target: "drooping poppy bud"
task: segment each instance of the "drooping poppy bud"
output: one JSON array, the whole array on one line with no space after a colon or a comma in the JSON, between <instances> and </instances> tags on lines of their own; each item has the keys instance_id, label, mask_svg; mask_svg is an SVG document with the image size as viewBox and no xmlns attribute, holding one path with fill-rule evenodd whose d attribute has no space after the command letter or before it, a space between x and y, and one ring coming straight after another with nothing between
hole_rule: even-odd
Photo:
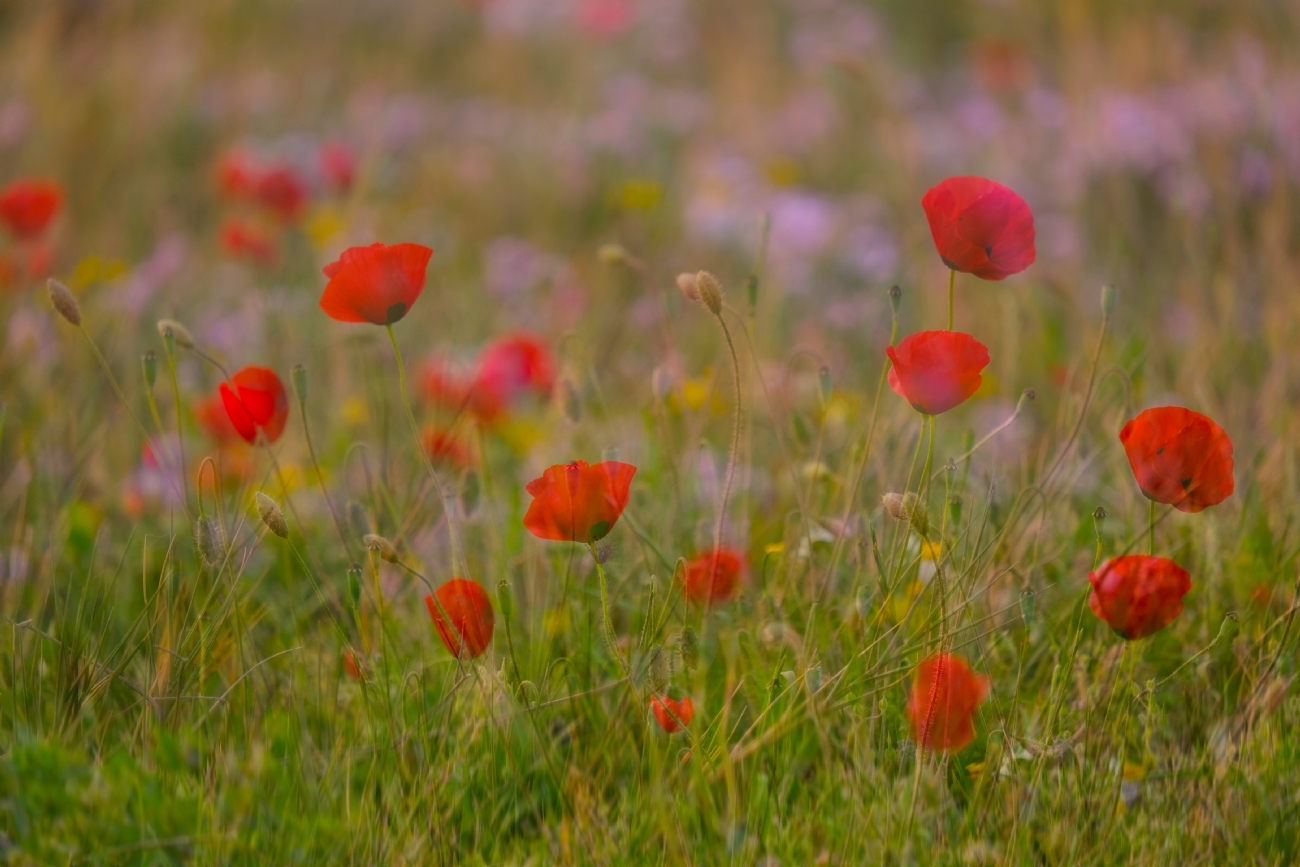
<instances>
[{"instance_id":1,"label":"drooping poppy bud","mask_svg":"<svg viewBox=\"0 0 1300 867\"><path fill-rule=\"evenodd\" d=\"M288 534L287 524L278 503L263 492L259 491L255 493L255 502L260 519L271 532L282 538L287 538Z\"/></svg>"},{"instance_id":2,"label":"drooping poppy bud","mask_svg":"<svg viewBox=\"0 0 1300 867\"><path fill-rule=\"evenodd\" d=\"M1097 617L1107 623L1120 636L1128 640L1144 638L1166 627L1182 613L1184 595L1191 590L1190 574L1171 559L1146 555L1126 555L1110 559L1087 577L1094 588L1089 598L1089 607Z\"/></svg>"},{"instance_id":3,"label":"drooping poppy bud","mask_svg":"<svg viewBox=\"0 0 1300 867\"><path fill-rule=\"evenodd\" d=\"M964 176L947 179L927 192L922 202L936 247L945 264L953 270L969 273L986 280L999 280L1024 270L1036 260L1033 212L1020 196L1005 186L981 177Z\"/></svg>"},{"instance_id":4,"label":"drooping poppy bud","mask_svg":"<svg viewBox=\"0 0 1300 867\"><path fill-rule=\"evenodd\" d=\"M274 371L264 367L248 366L238 371L230 378L235 388L224 382L219 387L221 398L231 422L242 438L251 444L255 442L260 429L269 443L275 443L282 433L286 423L289 409L287 395L282 382Z\"/></svg>"},{"instance_id":5,"label":"drooping poppy bud","mask_svg":"<svg viewBox=\"0 0 1300 867\"><path fill-rule=\"evenodd\" d=\"M344 250L337 261L325 266L323 272L329 279L319 304L326 314L337 321L353 323L366 322L377 325L390 325L402 319L420 296L425 285L427 266L433 252L430 248L418 244L402 243L390 246L377 243L364 247L354 247Z\"/></svg>"},{"instance_id":6,"label":"drooping poppy bud","mask_svg":"<svg viewBox=\"0 0 1300 867\"><path fill-rule=\"evenodd\" d=\"M363 539L363 543L368 550L375 553L381 559L387 562L397 563L400 559L393 543L385 537L377 534L366 534Z\"/></svg>"},{"instance_id":7,"label":"drooping poppy bud","mask_svg":"<svg viewBox=\"0 0 1300 867\"><path fill-rule=\"evenodd\" d=\"M1156 502L1171 505L1183 512L1197 512L1224 501L1234 490L1232 442L1222 428L1206 416L1181 407L1168 406L1147 409L1126 424L1119 434L1132 469L1143 495Z\"/></svg>"},{"instance_id":8,"label":"drooping poppy bud","mask_svg":"<svg viewBox=\"0 0 1300 867\"><path fill-rule=\"evenodd\" d=\"M735 595L740 583L745 561L743 552L724 547L712 552L700 553L687 562L684 572L683 594L689 599L698 603L710 605L728 601Z\"/></svg>"},{"instance_id":9,"label":"drooping poppy bud","mask_svg":"<svg viewBox=\"0 0 1300 867\"><path fill-rule=\"evenodd\" d=\"M684 666L689 670L693 669L698 666L700 653L698 636L694 629L688 624L682 629L678 639L678 647Z\"/></svg>"},{"instance_id":10,"label":"drooping poppy bud","mask_svg":"<svg viewBox=\"0 0 1300 867\"><path fill-rule=\"evenodd\" d=\"M629 499L631 481L637 470L635 466L615 461L607 461L593 466L584 461L576 461L569 464L551 466L538 478L529 483L526 489L534 498L524 517L524 524L531 533L541 539L587 543L597 541L609 533L626 507Z\"/></svg>"},{"instance_id":11,"label":"drooping poppy bud","mask_svg":"<svg viewBox=\"0 0 1300 867\"><path fill-rule=\"evenodd\" d=\"M21 239L31 239L43 234L59 211L63 201L63 191L61 185L54 181L41 179L24 178L13 181L0 191L0 221L11 235Z\"/></svg>"},{"instance_id":12,"label":"drooping poppy bud","mask_svg":"<svg viewBox=\"0 0 1300 867\"><path fill-rule=\"evenodd\" d=\"M196 521L194 526L195 544L202 560L208 565L215 568L221 564L225 556L225 538L220 524L213 518L201 515Z\"/></svg>"},{"instance_id":13,"label":"drooping poppy bud","mask_svg":"<svg viewBox=\"0 0 1300 867\"><path fill-rule=\"evenodd\" d=\"M160 335L166 340L169 332L175 345L188 349L193 349L196 344L191 332L183 325L176 320L163 318L157 321L157 328Z\"/></svg>"},{"instance_id":14,"label":"drooping poppy bud","mask_svg":"<svg viewBox=\"0 0 1300 867\"><path fill-rule=\"evenodd\" d=\"M990 360L987 348L971 335L952 331L925 331L910 335L895 346L888 347L886 351L892 363L888 376L889 386L920 412L929 415L938 415L959 405L971 396L982 383L981 372Z\"/></svg>"},{"instance_id":15,"label":"drooping poppy bud","mask_svg":"<svg viewBox=\"0 0 1300 867\"><path fill-rule=\"evenodd\" d=\"M82 319L79 304L69 289L58 280L51 278L47 281L47 287L52 306L67 321L75 326L80 326Z\"/></svg>"},{"instance_id":16,"label":"drooping poppy bud","mask_svg":"<svg viewBox=\"0 0 1300 867\"><path fill-rule=\"evenodd\" d=\"M906 710L917 742L922 747L933 750L956 751L970 744L975 738L974 715L988 693L988 680L972 671L964 658L952 653L938 653L922 661L918 667Z\"/></svg>"},{"instance_id":17,"label":"drooping poppy bud","mask_svg":"<svg viewBox=\"0 0 1300 867\"><path fill-rule=\"evenodd\" d=\"M436 602L433 595L425 595L426 606L443 643L453 655L459 655L462 650L471 658L476 658L485 652L491 641L494 629L494 612L484 589L475 581L454 577L436 590Z\"/></svg>"},{"instance_id":18,"label":"drooping poppy bud","mask_svg":"<svg viewBox=\"0 0 1300 867\"><path fill-rule=\"evenodd\" d=\"M670 734L680 731L691 722L694 712L693 703L690 697L685 697L678 701L665 696L655 696L648 702L657 722L663 731Z\"/></svg>"}]
</instances>

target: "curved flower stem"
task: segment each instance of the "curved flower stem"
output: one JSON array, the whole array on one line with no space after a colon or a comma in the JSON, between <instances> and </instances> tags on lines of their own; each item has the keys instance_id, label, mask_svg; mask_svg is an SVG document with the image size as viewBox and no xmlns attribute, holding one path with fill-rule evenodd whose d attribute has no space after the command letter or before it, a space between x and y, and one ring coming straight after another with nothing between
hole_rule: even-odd
<instances>
[{"instance_id":1,"label":"curved flower stem","mask_svg":"<svg viewBox=\"0 0 1300 867\"><path fill-rule=\"evenodd\" d=\"M185 461L183 441L181 399L176 371L175 355L168 343L167 348L167 355L169 372L174 394L175 402L179 463L180 462L183 491L188 501L188 489L187 474L185 470Z\"/></svg>"},{"instance_id":2,"label":"curved flower stem","mask_svg":"<svg viewBox=\"0 0 1300 867\"><path fill-rule=\"evenodd\" d=\"M948 319L947 330L952 332L954 325L955 280L956 270L950 270L950 275L948 291Z\"/></svg>"},{"instance_id":3,"label":"curved flower stem","mask_svg":"<svg viewBox=\"0 0 1300 867\"><path fill-rule=\"evenodd\" d=\"M354 554L347 535L344 531L336 508L329 494L317 456L310 431L309 423L306 411L305 399L300 396L299 401L300 412L306 441L313 469L341 543L349 559L355 560Z\"/></svg>"},{"instance_id":4,"label":"curved flower stem","mask_svg":"<svg viewBox=\"0 0 1300 867\"><path fill-rule=\"evenodd\" d=\"M627 663L617 648L610 613L608 592L606 576L594 542L588 541L588 546L592 557L595 562L598 575L601 599L603 632L608 651L618 663L624 675L629 675L630 671Z\"/></svg>"},{"instance_id":5,"label":"curved flower stem","mask_svg":"<svg viewBox=\"0 0 1300 867\"><path fill-rule=\"evenodd\" d=\"M1148 554L1154 556L1155 544L1156 505L1153 499L1149 504L1149 529Z\"/></svg>"},{"instance_id":6,"label":"curved flower stem","mask_svg":"<svg viewBox=\"0 0 1300 867\"><path fill-rule=\"evenodd\" d=\"M923 501L928 493L930 485L930 472L933 459L935 432L935 416L926 414L925 418L929 434L928 438L927 457L918 486L918 498Z\"/></svg>"},{"instance_id":7,"label":"curved flower stem","mask_svg":"<svg viewBox=\"0 0 1300 867\"><path fill-rule=\"evenodd\" d=\"M720 547L723 527L726 515L728 501L734 478L740 444L743 413L743 392L738 358L730 332L720 311L715 315L724 335L732 364L735 395L735 408L732 440L721 500L715 525L714 540L714 552Z\"/></svg>"},{"instance_id":8,"label":"curved flower stem","mask_svg":"<svg viewBox=\"0 0 1300 867\"><path fill-rule=\"evenodd\" d=\"M394 351L399 372L399 382L402 401L409 421L417 449L423 460L429 475L437 491L443 507L447 522L451 554L451 574L455 575L461 560L458 541L450 502L442 485L438 478L431 461L420 440L419 430L409 398L403 359L391 324L386 327ZM468 576L469 571L466 563L465 575Z\"/></svg>"}]
</instances>

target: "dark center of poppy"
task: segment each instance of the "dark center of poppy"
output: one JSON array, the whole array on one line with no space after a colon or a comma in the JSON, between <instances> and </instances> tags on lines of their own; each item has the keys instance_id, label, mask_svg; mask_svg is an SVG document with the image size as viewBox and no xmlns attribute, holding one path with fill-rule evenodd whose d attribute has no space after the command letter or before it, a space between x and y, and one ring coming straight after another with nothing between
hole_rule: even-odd
<instances>
[{"instance_id":1,"label":"dark center of poppy","mask_svg":"<svg viewBox=\"0 0 1300 867\"><path fill-rule=\"evenodd\" d=\"M1157 449L1156 454L1157 455L1162 455L1164 452L1164 447L1160 447L1162 448Z\"/></svg>"},{"instance_id":2,"label":"dark center of poppy","mask_svg":"<svg viewBox=\"0 0 1300 867\"><path fill-rule=\"evenodd\" d=\"M1194 479L1189 478L1180 479L1180 482L1185 492L1190 490L1193 480Z\"/></svg>"},{"instance_id":3,"label":"dark center of poppy","mask_svg":"<svg viewBox=\"0 0 1300 867\"><path fill-rule=\"evenodd\" d=\"M987 256L991 258L993 254L993 248L991 245L984 248Z\"/></svg>"},{"instance_id":4,"label":"dark center of poppy","mask_svg":"<svg viewBox=\"0 0 1300 867\"><path fill-rule=\"evenodd\" d=\"M406 304L402 302L397 302L388 308L386 316L386 324L389 325L396 323L403 318L408 308Z\"/></svg>"},{"instance_id":5,"label":"dark center of poppy","mask_svg":"<svg viewBox=\"0 0 1300 867\"><path fill-rule=\"evenodd\" d=\"M611 526L608 521L600 521L592 525L590 532L590 540L594 542L600 540L609 533Z\"/></svg>"}]
</instances>

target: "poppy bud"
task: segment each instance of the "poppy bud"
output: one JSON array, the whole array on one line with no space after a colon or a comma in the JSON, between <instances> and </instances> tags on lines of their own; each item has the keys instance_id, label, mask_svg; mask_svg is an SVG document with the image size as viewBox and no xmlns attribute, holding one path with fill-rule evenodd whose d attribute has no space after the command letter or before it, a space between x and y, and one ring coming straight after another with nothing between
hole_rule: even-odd
<instances>
[{"instance_id":1,"label":"poppy bud","mask_svg":"<svg viewBox=\"0 0 1300 867\"><path fill-rule=\"evenodd\" d=\"M889 515L897 520L906 520L907 514L904 508L904 498L901 494L890 492L882 496L882 503L884 508Z\"/></svg>"},{"instance_id":2,"label":"poppy bud","mask_svg":"<svg viewBox=\"0 0 1300 867\"><path fill-rule=\"evenodd\" d=\"M611 265L623 263L627 260L628 256L627 250L621 245L614 243L607 243L599 247L597 251L597 258L602 264Z\"/></svg>"},{"instance_id":3,"label":"poppy bud","mask_svg":"<svg viewBox=\"0 0 1300 867\"><path fill-rule=\"evenodd\" d=\"M652 376L652 392L655 398L661 401L666 399L670 396L673 386L673 378L671 373L665 366L659 366L654 369Z\"/></svg>"},{"instance_id":4,"label":"poppy bud","mask_svg":"<svg viewBox=\"0 0 1300 867\"><path fill-rule=\"evenodd\" d=\"M649 682L652 690L656 693L662 693L667 687L671 676L670 665L670 654L661 647L657 646L651 649L648 668Z\"/></svg>"},{"instance_id":5,"label":"poppy bud","mask_svg":"<svg viewBox=\"0 0 1300 867\"><path fill-rule=\"evenodd\" d=\"M306 369L303 365L299 364L291 370L291 379L295 394L300 403L305 403L308 395L308 381Z\"/></svg>"},{"instance_id":6,"label":"poppy bud","mask_svg":"<svg viewBox=\"0 0 1300 867\"><path fill-rule=\"evenodd\" d=\"M1092 512L1092 516L1096 521L1101 521L1108 517L1108 513L1103 506L1099 506Z\"/></svg>"},{"instance_id":7,"label":"poppy bud","mask_svg":"<svg viewBox=\"0 0 1300 867\"><path fill-rule=\"evenodd\" d=\"M1224 643L1231 643L1235 638L1239 632L1239 617L1235 611L1230 611L1225 616L1223 620L1219 631L1214 642L1215 646Z\"/></svg>"},{"instance_id":8,"label":"poppy bud","mask_svg":"<svg viewBox=\"0 0 1300 867\"><path fill-rule=\"evenodd\" d=\"M512 586L508 581L503 580L498 583L498 603L503 619L508 622L513 618L515 610L515 601Z\"/></svg>"},{"instance_id":9,"label":"poppy bud","mask_svg":"<svg viewBox=\"0 0 1300 867\"><path fill-rule=\"evenodd\" d=\"M898 285L893 285L888 291L888 295L893 316L897 316L902 294L901 289Z\"/></svg>"},{"instance_id":10,"label":"poppy bud","mask_svg":"<svg viewBox=\"0 0 1300 867\"><path fill-rule=\"evenodd\" d=\"M154 351L148 351L142 357L142 370L147 388L151 393L155 386L157 371L157 360Z\"/></svg>"},{"instance_id":11,"label":"poppy bud","mask_svg":"<svg viewBox=\"0 0 1300 867\"><path fill-rule=\"evenodd\" d=\"M398 562L398 555L396 550L391 541L377 534L368 534L363 537L363 543L367 549L377 554L382 560L394 563Z\"/></svg>"},{"instance_id":12,"label":"poppy bud","mask_svg":"<svg viewBox=\"0 0 1300 867\"><path fill-rule=\"evenodd\" d=\"M830 369L826 366L822 366L819 371L818 375L819 393L821 404L824 409L829 402L833 389L833 383Z\"/></svg>"},{"instance_id":13,"label":"poppy bud","mask_svg":"<svg viewBox=\"0 0 1300 867\"><path fill-rule=\"evenodd\" d=\"M224 539L221 527L215 519L201 515L195 525L194 530L196 547L203 561L211 567L219 566L224 557Z\"/></svg>"},{"instance_id":14,"label":"poppy bud","mask_svg":"<svg viewBox=\"0 0 1300 867\"><path fill-rule=\"evenodd\" d=\"M157 321L157 328L166 343L170 339L172 347L177 346L188 349L193 349L196 345L192 335L185 326L175 320L163 318ZM173 347L169 349L169 354L174 351Z\"/></svg>"},{"instance_id":15,"label":"poppy bud","mask_svg":"<svg viewBox=\"0 0 1300 867\"><path fill-rule=\"evenodd\" d=\"M928 531L928 508L912 491L905 494L889 493L882 497L882 503L886 511L895 519L908 521L920 535L925 536Z\"/></svg>"},{"instance_id":16,"label":"poppy bud","mask_svg":"<svg viewBox=\"0 0 1300 867\"><path fill-rule=\"evenodd\" d=\"M52 305L63 318L75 326L80 326L82 319L78 303L69 289L64 284L50 277L47 282L47 288Z\"/></svg>"},{"instance_id":17,"label":"poppy bud","mask_svg":"<svg viewBox=\"0 0 1300 867\"><path fill-rule=\"evenodd\" d=\"M1109 319L1117 302L1118 292L1117 288L1111 284L1107 284L1102 287L1101 302L1102 311L1104 319Z\"/></svg>"},{"instance_id":18,"label":"poppy bud","mask_svg":"<svg viewBox=\"0 0 1300 867\"><path fill-rule=\"evenodd\" d=\"M358 606L361 598L361 569L359 565L353 564L349 569L347 574L348 578L348 589L350 597L354 607Z\"/></svg>"},{"instance_id":19,"label":"poppy bud","mask_svg":"<svg viewBox=\"0 0 1300 867\"><path fill-rule=\"evenodd\" d=\"M356 500L349 500L346 505L348 521L352 530L358 537L363 539L373 531L373 524L363 504Z\"/></svg>"},{"instance_id":20,"label":"poppy bud","mask_svg":"<svg viewBox=\"0 0 1300 867\"><path fill-rule=\"evenodd\" d=\"M722 308L722 292L720 283L712 274L706 271L700 271L696 276L696 283L699 299L709 311L715 315L720 315Z\"/></svg>"},{"instance_id":21,"label":"poppy bud","mask_svg":"<svg viewBox=\"0 0 1300 867\"><path fill-rule=\"evenodd\" d=\"M570 380L565 379L560 382L561 399L566 417L573 423L579 422L581 417L581 402L576 388Z\"/></svg>"},{"instance_id":22,"label":"poppy bud","mask_svg":"<svg viewBox=\"0 0 1300 867\"><path fill-rule=\"evenodd\" d=\"M259 517L271 532L282 538L287 538L288 533L286 521L280 508L276 501L259 490L255 495L255 500Z\"/></svg>"},{"instance_id":23,"label":"poppy bud","mask_svg":"<svg viewBox=\"0 0 1300 867\"><path fill-rule=\"evenodd\" d=\"M700 295L697 284L697 274L682 273L677 276L676 283L679 289L686 298L691 301L700 301Z\"/></svg>"},{"instance_id":24,"label":"poppy bud","mask_svg":"<svg viewBox=\"0 0 1300 867\"><path fill-rule=\"evenodd\" d=\"M697 634L691 626L687 625L683 629L679 636L678 642L683 664L688 670L694 669L699 664L699 642Z\"/></svg>"}]
</instances>

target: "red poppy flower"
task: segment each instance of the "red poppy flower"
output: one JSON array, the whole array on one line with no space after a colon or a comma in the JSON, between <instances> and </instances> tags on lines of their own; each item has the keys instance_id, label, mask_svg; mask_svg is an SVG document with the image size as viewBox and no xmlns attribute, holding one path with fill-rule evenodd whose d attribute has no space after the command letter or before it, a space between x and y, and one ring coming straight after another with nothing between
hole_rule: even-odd
<instances>
[{"instance_id":1,"label":"red poppy flower","mask_svg":"<svg viewBox=\"0 0 1300 867\"><path fill-rule=\"evenodd\" d=\"M1234 492L1232 442L1221 427L1204 415L1179 407L1170 406L1147 409L1126 424L1119 434L1133 472L1144 495L1155 502L1172 505L1183 512L1197 512L1221 502Z\"/></svg>"},{"instance_id":2,"label":"red poppy flower","mask_svg":"<svg viewBox=\"0 0 1300 867\"><path fill-rule=\"evenodd\" d=\"M1151 635L1169 625L1183 611L1183 597L1191 588L1190 574L1171 559L1146 555L1127 555L1110 559L1087 577L1094 588L1089 598L1090 608L1097 617L1107 622L1116 633L1130 641Z\"/></svg>"},{"instance_id":3,"label":"red poppy flower","mask_svg":"<svg viewBox=\"0 0 1300 867\"><path fill-rule=\"evenodd\" d=\"M486 347L481 357L473 388L473 408L480 419L491 421L529 395L544 398L549 397L554 386L556 373L554 360L545 344L534 336L522 333L503 337Z\"/></svg>"},{"instance_id":4,"label":"red poppy flower","mask_svg":"<svg viewBox=\"0 0 1300 867\"><path fill-rule=\"evenodd\" d=\"M529 483L525 490L534 497L524 517L524 523L528 530L539 538L558 541L594 542L607 535L619 518L628 503L631 481L637 470L635 466L614 461L609 461L592 466L582 460L568 464L551 466L538 478Z\"/></svg>"},{"instance_id":5,"label":"red poppy flower","mask_svg":"<svg viewBox=\"0 0 1300 867\"><path fill-rule=\"evenodd\" d=\"M244 148L236 148L222 155L216 164L216 176L217 184L222 194L234 199L250 198L255 194L260 172L250 152Z\"/></svg>"},{"instance_id":6,"label":"red poppy flower","mask_svg":"<svg viewBox=\"0 0 1300 867\"><path fill-rule=\"evenodd\" d=\"M366 679L366 673L362 663L351 648L345 648L342 655L342 659L345 670L349 676L356 680L361 681Z\"/></svg>"},{"instance_id":7,"label":"red poppy flower","mask_svg":"<svg viewBox=\"0 0 1300 867\"><path fill-rule=\"evenodd\" d=\"M907 711L916 741L920 746L928 749L957 751L970 744L975 739L974 714L988 693L988 680L971 670L966 660L956 654L940 653L923 660L918 667L907 707Z\"/></svg>"},{"instance_id":8,"label":"red poppy flower","mask_svg":"<svg viewBox=\"0 0 1300 867\"><path fill-rule=\"evenodd\" d=\"M223 445L242 441L242 436L236 428L226 410L221 393L217 391L196 403L193 408L193 415L198 424L219 444Z\"/></svg>"},{"instance_id":9,"label":"red poppy flower","mask_svg":"<svg viewBox=\"0 0 1300 867\"><path fill-rule=\"evenodd\" d=\"M1024 270L1036 260L1033 212L1020 196L1005 186L981 177L964 176L950 178L929 190L922 200L934 241L944 263L953 270L970 273L987 280L999 280Z\"/></svg>"},{"instance_id":10,"label":"red poppy flower","mask_svg":"<svg viewBox=\"0 0 1300 867\"><path fill-rule=\"evenodd\" d=\"M33 238L43 233L57 214L63 202L63 189L56 181L23 178L13 181L0 191L0 221L13 236L25 239Z\"/></svg>"},{"instance_id":11,"label":"red poppy flower","mask_svg":"<svg viewBox=\"0 0 1300 867\"><path fill-rule=\"evenodd\" d=\"M254 196L261 205L273 212L285 221L294 221L302 214L309 197L309 191L304 180L288 165L275 165L259 173L255 182Z\"/></svg>"},{"instance_id":12,"label":"red poppy flower","mask_svg":"<svg viewBox=\"0 0 1300 867\"><path fill-rule=\"evenodd\" d=\"M460 578L453 578L437 589L437 603L432 595L426 595L425 602L442 642L453 655L459 654L463 640L465 653L472 658L476 658L484 653L490 643L494 629L494 612L484 589L476 582ZM450 625L438 607L438 602L450 620Z\"/></svg>"},{"instance_id":13,"label":"red poppy flower","mask_svg":"<svg viewBox=\"0 0 1300 867\"><path fill-rule=\"evenodd\" d=\"M694 711L691 697L685 697L678 701L665 696L655 696L648 702L656 720L663 731L670 734L680 731L692 721Z\"/></svg>"},{"instance_id":14,"label":"red poppy flower","mask_svg":"<svg viewBox=\"0 0 1300 867\"><path fill-rule=\"evenodd\" d=\"M686 564L684 579L684 593L687 598L703 604L712 604L725 602L732 598L738 589L745 561L744 553L724 547L712 552L697 555Z\"/></svg>"},{"instance_id":15,"label":"red poppy flower","mask_svg":"<svg viewBox=\"0 0 1300 867\"><path fill-rule=\"evenodd\" d=\"M235 219L231 219L222 223L219 234L221 245L224 251L233 258L246 259L260 265L268 265L274 263L279 253L275 240L266 233L251 225Z\"/></svg>"},{"instance_id":16,"label":"red poppy flower","mask_svg":"<svg viewBox=\"0 0 1300 867\"><path fill-rule=\"evenodd\" d=\"M270 444L276 442L283 431L289 412L287 394L281 381L273 370L249 365L235 373L230 379L236 389L223 382L219 388L221 398L231 422L241 437L249 443L255 443L259 428Z\"/></svg>"},{"instance_id":17,"label":"red poppy flower","mask_svg":"<svg viewBox=\"0 0 1300 867\"><path fill-rule=\"evenodd\" d=\"M433 251L425 246L409 243L386 246L380 242L366 247L353 247L345 250L337 261L325 266L323 272L329 281L320 300L320 306L331 318L343 322L366 322L378 325L391 325L404 317L421 294L425 284L427 266Z\"/></svg>"},{"instance_id":18,"label":"red poppy flower","mask_svg":"<svg viewBox=\"0 0 1300 867\"><path fill-rule=\"evenodd\" d=\"M888 378L891 388L920 412L930 415L938 415L960 405L978 389L982 381L981 371L990 361L987 348L969 334L950 331L925 331L910 335L894 347L888 347L886 351L892 363Z\"/></svg>"},{"instance_id":19,"label":"red poppy flower","mask_svg":"<svg viewBox=\"0 0 1300 867\"><path fill-rule=\"evenodd\" d=\"M350 189L355 179L356 169L356 158L351 149L339 142L331 141L322 145L318 156L320 169L328 185L337 192L345 192Z\"/></svg>"},{"instance_id":20,"label":"red poppy flower","mask_svg":"<svg viewBox=\"0 0 1300 867\"><path fill-rule=\"evenodd\" d=\"M461 467L470 465L472 461L472 456L470 451L462 441L452 432L431 425L424 428L421 437L422 446L430 459L436 462L445 462Z\"/></svg>"}]
</instances>

